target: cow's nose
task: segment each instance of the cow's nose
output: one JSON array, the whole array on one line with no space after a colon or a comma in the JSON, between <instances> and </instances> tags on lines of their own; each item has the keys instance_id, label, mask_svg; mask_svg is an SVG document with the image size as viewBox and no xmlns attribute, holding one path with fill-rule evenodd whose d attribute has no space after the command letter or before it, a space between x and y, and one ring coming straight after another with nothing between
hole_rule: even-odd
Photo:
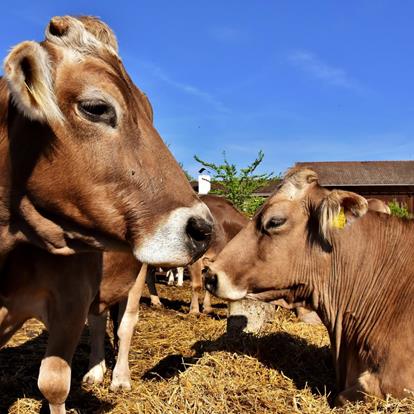
<instances>
[{"instance_id":1,"label":"cow's nose","mask_svg":"<svg viewBox=\"0 0 414 414\"><path fill-rule=\"evenodd\" d=\"M215 292L217 288L218 281L217 274L213 272L212 272L208 267L203 270L204 279L204 283L205 287L210 293L215 294Z\"/></svg>"},{"instance_id":2,"label":"cow's nose","mask_svg":"<svg viewBox=\"0 0 414 414\"><path fill-rule=\"evenodd\" d=\"M193 261L197 260L207 249L209 245L213 232L213 224L212 222L200 217L193 217L195 216L189 218L186 228L186 232L188 236L191 241L193 253Z\"/></svg>"}]
</instances>

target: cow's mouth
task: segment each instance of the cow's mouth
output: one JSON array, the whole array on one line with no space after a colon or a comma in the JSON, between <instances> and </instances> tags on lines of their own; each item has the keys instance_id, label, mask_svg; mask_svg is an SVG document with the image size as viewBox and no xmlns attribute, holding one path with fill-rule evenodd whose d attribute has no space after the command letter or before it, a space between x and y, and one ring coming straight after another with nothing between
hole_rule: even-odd
<instances>
[{"instance_id":1,"label":"cow's mouth","mask_svg":"<svg viewBox=\"0 0 414 414\"><path fill-rule=\"evenodd\" d=\"M265 290L258 292L251 292L246 295L247 300L248 299L266 302L271 302L282 299L286 300L288 303L292 298L292 291L289 289L268 289L270 290Z\"/></svg>"}]
</instances>

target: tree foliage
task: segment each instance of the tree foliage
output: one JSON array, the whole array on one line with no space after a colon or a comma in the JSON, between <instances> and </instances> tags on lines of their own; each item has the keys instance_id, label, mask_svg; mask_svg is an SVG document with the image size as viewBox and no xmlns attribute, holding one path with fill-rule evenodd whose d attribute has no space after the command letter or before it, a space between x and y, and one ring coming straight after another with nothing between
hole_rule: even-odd
<instances>
[{"instance_id":1,"label":"tree foliage","mask_svg":"<svg viewBox=\"0 0 414 414\"><path fill-rule=\"evenodd\" d=\"M219 187L210 192L224 196L236 206L240 210L249 215L253 215L257 208L261 206L265 200L265 197L253 196L255 191L266 184L269 179L276 178L272 172L269 173L257 174L256 170L261 163L264 157L264 153L260 150L255 160L245 168L238 169L236 165L228 161L225 151L223 151L223 164L204 161L195 154L194 159L206 168L211 171L212 175L211 179L213 183L220 183Z\"/></svg>"},{"instance_id":2,"label":"tree foliage","mask_svg":"<svg viewBox=\"0 0 414 414\"><path fill-rule=\"evenodd\" d=\"M391 214L400 218L413 218L413 217L409 212L407 207L405 203L398 203L398 201L394 200L388 203L389 208L390 206Z\"/></svg>"}]
</instances>

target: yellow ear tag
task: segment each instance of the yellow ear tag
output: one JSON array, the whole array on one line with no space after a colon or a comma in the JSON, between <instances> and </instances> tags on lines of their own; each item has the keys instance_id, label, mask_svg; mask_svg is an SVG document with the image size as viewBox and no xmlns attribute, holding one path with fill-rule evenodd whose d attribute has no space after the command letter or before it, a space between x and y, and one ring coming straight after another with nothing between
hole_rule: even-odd
<instances>
[{"instance_id":1,"label":"yellow ear tag","mask_svg":"<svg viewBox=\"0 0 414 414\"><path fill-rule=\"evenodd\" d=\"M333 219L332 226L339 229L343 229L345 227L347 220L343 208L341 208L341 209L337 216Z\"/></svg>"}]
</instances>

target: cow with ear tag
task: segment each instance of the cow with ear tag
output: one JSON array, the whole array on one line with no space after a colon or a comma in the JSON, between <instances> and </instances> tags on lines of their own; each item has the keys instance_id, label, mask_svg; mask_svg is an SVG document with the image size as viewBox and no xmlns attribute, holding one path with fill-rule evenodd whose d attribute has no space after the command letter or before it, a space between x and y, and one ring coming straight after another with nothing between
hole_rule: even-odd
<instances>
[{"instance_id":1,"label":"cow with ear tag","mask_svg":"<svg viewBox=\"0 0 414 414\"><path fill-rule=\"evenodd\" d=\"M399 398L409 396L414 388L414 368L411 362L414 358L414 320L411 309L414 292L414 222L368 210L368 201L355 193L338 190L330 191L320 186L315 172L308 169L293 169L287 173L281 185L254 218L223 250L206 270L205 285L210 292L224 299L237 300L245 297L268 301L283 299L289 303L303 302L314 309L328 329L336 372L338 390L337 405L364 398L367 394L383 398L389 394Z\"/></svg>"}]
</instances>

